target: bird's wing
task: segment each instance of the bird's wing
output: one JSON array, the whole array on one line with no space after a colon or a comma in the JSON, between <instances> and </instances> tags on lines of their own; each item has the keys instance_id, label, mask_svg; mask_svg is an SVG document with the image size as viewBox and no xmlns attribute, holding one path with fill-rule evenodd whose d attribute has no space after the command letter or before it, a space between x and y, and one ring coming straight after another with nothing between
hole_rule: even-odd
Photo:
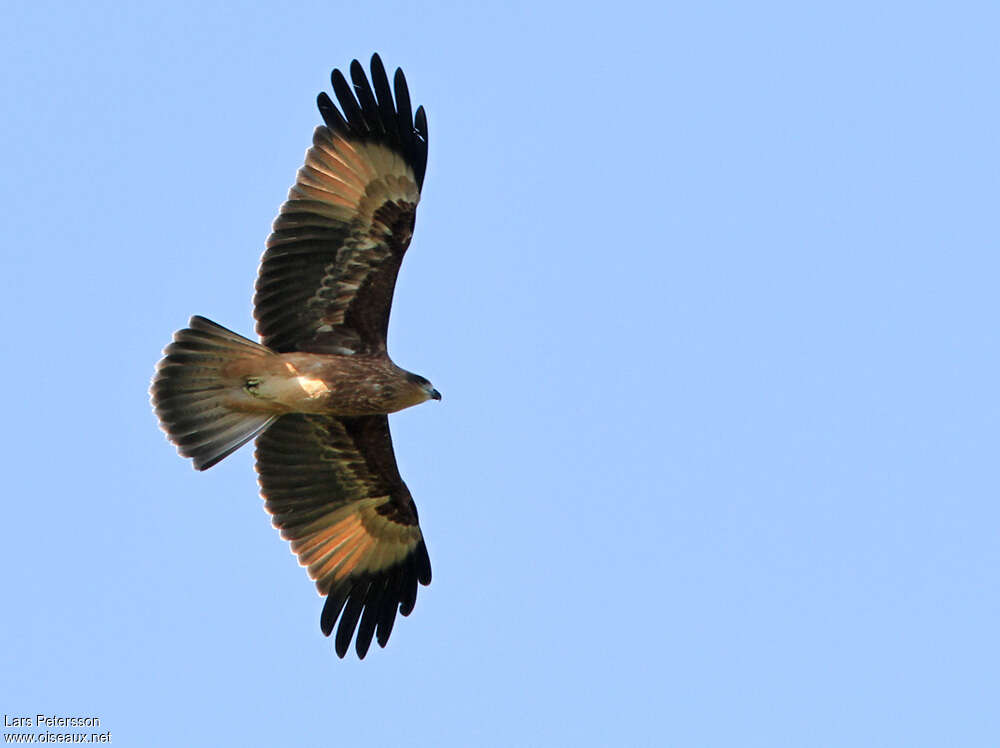
<instances>
[{"instance_id":1,"label":"bird's wing","mask_svg":"<svg viewBox=\"0 0 1000 748\"><path fill-rule=\"evenodd\" d=\"M256 464L262 496L275 524L326 599L321 618L322 632L329 637L339 616L340 621L335 640L337 655L344 657L357 626L356 652L363 659L376 632L379 646L386 646L397 612L407 616L414 608L418 584L429 585L431 578L430 562L420 528L415 505L397 469L386 416L340 417L292 414L280 417L256 442Z\"/></svg>"},{"instance_id":2,"label":"bird's wing","mask_svg":"<svg viewBox=\"0 0 1000 748\"><path fill-rule=\"evenodd\" d=\"M349 67L354 92L339 70L332 71L332 85L342 111L338 110L325 92L319 95L318 106L326 124L315 129L312 145L269 235L259 271L254 300L257 331L265 345L278 352L303 351L322 353L376 353L384 350L390 310L398 270L412 234L427 158L427 122L422 106L413 116L405 78L398 68L394 78L395 102L381 59L375 54L371 62L371 85L357 59Z\"/></svg>"}]
</instances>

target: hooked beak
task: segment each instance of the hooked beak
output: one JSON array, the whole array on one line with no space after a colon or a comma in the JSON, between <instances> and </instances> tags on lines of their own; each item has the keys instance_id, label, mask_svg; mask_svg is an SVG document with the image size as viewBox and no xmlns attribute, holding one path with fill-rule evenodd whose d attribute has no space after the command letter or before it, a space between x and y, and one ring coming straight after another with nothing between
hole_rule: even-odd
<instances>
[{"instance_id":1,"label":"hooked beak","mask_svg":"<svg viewBox=\"0 0 1000 748\"><path fill-rule=\"evenodd\" d=\"M431 389L430 395L431 399L439 401L441 400L441 395L439 391L435 389Z\"/></svg>"}]
</instances>

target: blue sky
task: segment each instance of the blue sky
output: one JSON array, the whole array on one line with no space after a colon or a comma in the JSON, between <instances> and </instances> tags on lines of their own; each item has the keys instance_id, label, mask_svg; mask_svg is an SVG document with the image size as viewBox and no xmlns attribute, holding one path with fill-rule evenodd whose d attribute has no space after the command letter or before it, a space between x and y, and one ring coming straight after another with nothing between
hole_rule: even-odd
<instances>
[{"instance_id":1,"label":"blue sky","mask_svg":"<svg viewBox=\"0 0 1000 748\"><path fill-rule=\"evenodd\" d=\"M794 3L292 3L278 11L248 4L11 3L0 32L6 278L0 306L5 332L3 612L0 706L5 714L98 715L117 745L359 745L994 746L1000 738L998 431L998 199L1000 195L997 10L991 3ZM322 602L261 509L249 448L197 475L158 431L145 392L161 347L195 313L250 335L252 286L267 231L304 155L330 71L376 52L406 71L413 100L428 109L431 151L416 232L399 280L388 342L395 361L430 378L445 397L391 418L398 463L418 505L435 575L385 649L340 661L317 627Z\"/></svg>"}]
</instances>

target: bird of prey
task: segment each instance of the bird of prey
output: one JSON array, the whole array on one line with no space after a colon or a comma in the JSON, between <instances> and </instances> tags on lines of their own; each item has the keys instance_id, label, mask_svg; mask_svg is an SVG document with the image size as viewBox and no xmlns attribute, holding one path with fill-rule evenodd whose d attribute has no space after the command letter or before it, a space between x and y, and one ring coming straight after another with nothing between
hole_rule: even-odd
<instances>
[{"instance_id":1,"label":"bird of prey","mask_svg":"<svg viewBox=\"0 0 1000 748\"><path fill-rule=\"evenodd\" d=\"M427 379L399 368L386 353L386 334L397 274L412 234L427 161L427 120L422 106L413 113L404 74L397 68L392 87L378 54L372 56L370 83L357 59L350 65L350 85L338 69L330 76L340 110L325 92L317 97L324 125L317 127L301 168L268 237L255 288L254 311L259 344L197 315L174 336L157 366L151 389L152 405L166 435L199 471L209 468L256 437L256 468L266 509L325 599L320 628L329 637L338 623L334 650L343 658L356 632L356 654L364 659L374 635L384 648L398 612L406 617L415 606L418 584L429 585L432 570L412 497L398 471L386 415L441 396Z\"/></svg>"}]
</instances>

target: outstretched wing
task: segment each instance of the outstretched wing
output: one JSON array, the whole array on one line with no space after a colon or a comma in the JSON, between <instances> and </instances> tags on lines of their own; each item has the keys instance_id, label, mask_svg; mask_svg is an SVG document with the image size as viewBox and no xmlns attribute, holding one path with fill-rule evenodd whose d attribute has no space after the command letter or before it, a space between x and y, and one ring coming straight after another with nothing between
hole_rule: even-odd
<instances>
[{"instance_id":1,"label":"outstretched wing","mask_svg":"<svg viewBox=\"0 0 1000 748\"><path fill-rule=\"evenodd\" d=\"M256 467L266 508L273 516L273 522L327 600L321 616L321 630L329 637L339 616L335 645L337 655L344 657L357 627L356 652L363 659L376 632L379 645L384 647L391 632L397 611L406 617L414 608L418 584L429 585L431 578L430 562L418 522L416 508L396 466L386 415L349 418L291 414L280 417L256 442Z\"/></svg>"},{"instance_id":2,"label":"outstretched wing","mask_svg":"<svg viewBox=\"0 0 1000 748\"><path fill-rule=\"evenodd\" d=\"M380 58L374 54L371 63L371 85L357 59L349 67L354 91L339 70L332 71L332 82L342 113L324 92L319 95L318 106L326 124L315 129L312 145L268 238L257 281L254 300L257 329L263 344L278 352L303 351L322 353L376 353L384 350L390 309L398 270L412 234L427 158L427 122L422 106L413 115L403 71L397 69L394 79L395 102Z\"/></svg>"}]
</instances>

